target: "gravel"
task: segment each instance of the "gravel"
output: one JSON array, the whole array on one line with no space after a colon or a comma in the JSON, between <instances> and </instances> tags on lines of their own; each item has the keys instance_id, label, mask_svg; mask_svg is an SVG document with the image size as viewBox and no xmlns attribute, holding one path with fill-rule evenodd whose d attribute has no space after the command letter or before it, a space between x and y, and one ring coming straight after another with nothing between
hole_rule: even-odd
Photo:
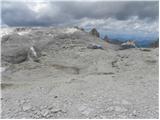
<instances>
[{"instance_id":1,"label":"gravel","mask_svg":"<svg viewBox=\"0 0 160 120\"><path fill-rule=\"evenodd\" d=\"M3 86L2 91L2 114L1 118L48 118L52 119L61 118L100 118L113 119L124 118L141 119L150 118L154 119L158 117L158 54L159 48L148 48L147 52L137 49L117 50L116 45L108 44L100 39L89 34L83 31L67 28L36 28L28 30L32 32L26 32L19 37L29 38L32 40L39 40L39 45L36 44L45 55L40 56L40 63L28 60L24 60L23 62L14 64L4 62L1 67L6 68L2 73L2 82ZM103 50L99 49L88 49L87 46L93 43L103 46ZM67 46L66 48L61 46Z\"/></svg>"}]
</instances>

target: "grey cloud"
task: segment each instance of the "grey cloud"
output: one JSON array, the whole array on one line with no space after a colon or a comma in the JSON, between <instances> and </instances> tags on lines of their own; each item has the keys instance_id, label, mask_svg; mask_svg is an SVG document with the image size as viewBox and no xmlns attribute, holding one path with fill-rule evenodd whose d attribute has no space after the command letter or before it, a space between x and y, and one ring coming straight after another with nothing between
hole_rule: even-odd
<instances>
[{"instance_id":1,"label":"grey cloud","mask_svg":"<svg viewBox=\"0 0 160 120\"><path fill-rule=\"evenodd\" d=\"M67 2L59 3L56 5L60 6L62 12L66 12L67 14L71 14L74 18L79 19L84 17L95 18L102 18L115 17L115 18L123 20L126 19L131 16L137 16L142 19L147 18L154 19L158 17L158 2L154 1L155 2L147 1L149 2L145 1L128 2L124 2L120 1L122 2Z\"/></svg>"},{"instance_id":2,"label":"grey cloud","mask_svg":"<svg viewBox=\"0 0 160 120\"><path fill-rule=\"evenodd\" d=\"M65 22L66 19L71 19L70 15L63 13L56 13L56 16L52 15L52 14L54 10L52 4L48 4L48 9L46 9L41 13L42 12L37 13L29 8L24 2L2 2L2 13L1 18L3 22L4 23L10 26L47 26L53 24L57 24Z\"/></svg>"},{"instance_id":3,"label":"grey cloud","mask_svg":"<svg viewBox=\"0 0 160 120\"><path fill-rule=\"evenodd\" d=\"M141 19L147 18L151 20L155 20L158 19L159 12L158 9L159 9L158 2L153 2L149 1L151 2L131 2L128 4L124 6L124 8L119 11L120 12L116 14L116 17L119 19L125 19L131 16L137 16Z\"/></svg>"},{"instance_id":4,"label":"grey cloud","mask_svg":"<svg viewBox=\"0 0 160 120\"><path fill-rule=\"evenodd\" d=\"M29 8L26 4L25 2L7 2L3 1L1 6L2 8L2 18L1 18L4 23L10 26L44 26L60 24L64 24L69 23L85 18L99 19L114 18L120 20L124 20L128 19L133 16L138 16L139 19L148 19L152 21L158 20L158 1L149 1L123 2L48 2L47 7L42 11L37 13ZM56 10L55 8L56 5Z\"/></svg>"},{"instance_id":5,"label":"grey cloud","mask_svg":"<svg viewBox=\"0 0 160 120\"><path fill-rule=\"evenodd\" d=\"M32 13L29 9L24 3L18 2L6 2L2 3L2 14L1 18L2 16L2 21L6 24L10 25L11 26L18 25L22 26L20 25L26 25L26 23L32 23L33 20L34 22L34 13ZM30 19L27 18L29 17Z\"/></svg>"}]
</instances>

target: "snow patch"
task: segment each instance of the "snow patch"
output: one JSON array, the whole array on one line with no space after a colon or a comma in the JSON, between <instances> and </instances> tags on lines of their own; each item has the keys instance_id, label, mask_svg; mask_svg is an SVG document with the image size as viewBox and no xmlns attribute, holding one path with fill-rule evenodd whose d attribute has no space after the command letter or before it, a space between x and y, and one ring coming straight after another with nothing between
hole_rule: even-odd
<instances>
[{"instance_id":1,"label":"snow patch","mask_svg":"<svg viewBox=\"0 0 160 120\"><path fill-rule=\"evenodd\" d=\"M14 32L14 29L10 28L4 28L0 30L0 37L2 37L6 35L12 34L13 32L18 34L19 35L24 35L29 33L31 31L29 30L18 32Z\"/></svg>"},{"instance_id":2,"label":"snow patch","mask_svg":"<svg viewBox=\"0 0 160 120\"><path fill-rule=\"evenodd\" d=\"M7 69L4 67L0 67L0 71L1 73L5 71Z\"/></svg>"},{"instance_id":3,"label":"snow patch","mask_svg":"<svg viewBox=\"0 0 160 120\"><path fill-rule=\"evenodd\" d=\"M72 34L77 31L79 31L75 28L68 28L63 32L68 34Z\"/></svg>"},{"instance_id":4,"label":"snow patch","mask_svg":"<svg viewBox=\"0 0 160 120\"><path fill-rule=\"evenodd\" d=\"M36 58L37 56L37 54L33 46L31 47L30 48Z\"/></svg>"},{"instance_id":5,"label":"snow patch","mask_svg":"<svg viewBox=\"0 0 160 120\"><path fill-rule=\"evenodd\" d=\"M4 37L2 36L10 34L13 32L13 29L9 29L6 28L2 29L0 31L0 37Z\"/></svg>"},{"instance_id":6,"label":"snow patch","mask_svg":"<svg viewBox=\"0 0 160 120\"><path fill-rule=\"evenodd\" d=\"M23 32L18 32L18 35L24 35L29 33L31 31L21 31Z\"/></svg>"}]
</instances>

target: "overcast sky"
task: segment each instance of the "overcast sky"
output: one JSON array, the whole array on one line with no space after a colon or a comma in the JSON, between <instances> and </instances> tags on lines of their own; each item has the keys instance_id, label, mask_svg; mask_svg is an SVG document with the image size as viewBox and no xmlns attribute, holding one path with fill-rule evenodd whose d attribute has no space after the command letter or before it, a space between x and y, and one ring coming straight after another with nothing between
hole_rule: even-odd
<instances>
[{"instance_id":1,"label":"overcast sky","mask_svg":"<svg viewBox=\"0 0 160 120\"><path fill-rule=\"evenodd\" d=\"M106 1L96 2L72 2L74 1L66 2L58 2L41 0L41 3L37 0L33 1L21 0L17 1L9 0L3 0L1 6L2 9L1 14L1 24L9 26L49 26L54 25L58 26L71 25L78 25L82 27L92 27L101 28L114 31L114 29L119 30L133 31L137 30L147 32L158 32L158 21L159 15L158 11L159 5L158 1L126 1L112 2Z\"/></svg>"}]
</instances>

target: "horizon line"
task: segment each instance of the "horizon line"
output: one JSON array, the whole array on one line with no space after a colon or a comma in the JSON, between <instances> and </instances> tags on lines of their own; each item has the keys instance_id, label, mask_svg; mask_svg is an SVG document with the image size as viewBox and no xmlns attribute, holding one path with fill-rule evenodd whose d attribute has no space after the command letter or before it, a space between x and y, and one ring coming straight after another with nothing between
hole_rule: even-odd
<instances>
[{"instance_id":1,"label":"horizon line","mask_svg":"<svg viewBox=\"0 0 160 120\"><path fill-rule=\"evenodd\" d=\"M159 2L159 0L34 0L36 1L32 0L1 0L1 2L33 2L31 3L36 2L120 2L118 1L122 2L126 2L128 1L135 2L144 2L142 1L147 2Z\"/></svg>"}]
</instances>

